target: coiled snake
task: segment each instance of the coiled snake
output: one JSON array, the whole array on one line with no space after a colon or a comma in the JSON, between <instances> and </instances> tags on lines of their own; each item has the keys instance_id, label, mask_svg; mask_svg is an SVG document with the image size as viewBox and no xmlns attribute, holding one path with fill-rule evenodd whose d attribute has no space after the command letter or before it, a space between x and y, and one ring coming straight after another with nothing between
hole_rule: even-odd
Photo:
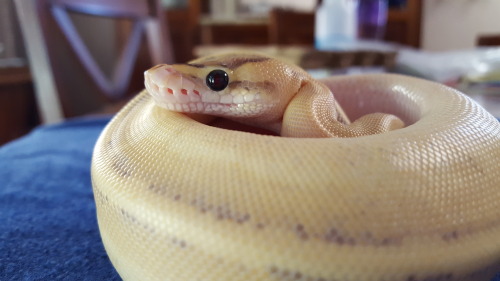
<instances>
[{"instance_id":1,"label":"coiled snake","mask_svg":"<svg viewBox=\"0 0 500 281\"><path fill-rule=\"evenodd\" d=\"M157 66L146 72L146 89L116 115L100 136L93 155L92 176L100 232L109 258L124 280L215 281L285 280L318 281L429 281L454 280L489 281L500 267L500 123L482 108L461 93L436 83L397 75L377 75L334 77L317 82L298 67L267 57L251 54L228 54L196 60L187 64ZM264 128L268 135L224 129L213 124L224 124L198 113L220 116L253 127Z\"/></svg>"}]
</instances>

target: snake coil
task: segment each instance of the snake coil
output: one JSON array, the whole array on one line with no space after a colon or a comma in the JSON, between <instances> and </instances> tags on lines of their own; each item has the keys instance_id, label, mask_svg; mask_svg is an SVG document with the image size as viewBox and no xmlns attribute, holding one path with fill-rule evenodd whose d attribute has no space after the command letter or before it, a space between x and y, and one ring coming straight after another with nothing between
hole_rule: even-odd
<instances>
[{"instance_id":1,"label":"snake coil","mask_svg":"<svg viewBox=\"0 0 500 281\"><path fill-rule=\"evenodd\" d=\"M404 122L404 128L366 136L341 138L283 137L228 130L204 124L182 113L167 110L157 105L147 90L143 91L113 118L99 138L93 155L92 176L100 232L109 258L124 280L213 281L424 281L464 280L489 281L500 267L500 124L489 113L461 93L441 85L418 79L392 75L368 75L348 77L332 77L322 81L333 93L349 119L355 120L378 111L396 116ZM285 121L315 127L298 115ZM256 68L266 62L246 60L246 67ZM266 79L280 76L269 71ZM193 63L191 68L203 71L202 67Z\"/></svg>"}]
</instances>

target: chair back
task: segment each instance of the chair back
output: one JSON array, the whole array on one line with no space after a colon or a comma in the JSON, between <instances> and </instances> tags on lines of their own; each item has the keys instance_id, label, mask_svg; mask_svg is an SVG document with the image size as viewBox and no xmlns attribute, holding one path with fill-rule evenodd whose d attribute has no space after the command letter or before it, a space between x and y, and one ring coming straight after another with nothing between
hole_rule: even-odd
<instances>
[{"instance_id":1,"label":"chair back","mask_svg":"<svg viewBox=\"0 0 500 281\"><path fill-rule=\"evenodd\" d=\"M110 103L127 98L144 87L142 72L152 65L160 63L173 63L172 48L166 20L158 0L15 0L21 26L30 63L30 68L34 79L38 105L43 122L48 123L57 122L65 118L98 111ZM144 62L144 55L148 52L142 46L146 39L151 60Z\"/></svg>"}]
</instances>

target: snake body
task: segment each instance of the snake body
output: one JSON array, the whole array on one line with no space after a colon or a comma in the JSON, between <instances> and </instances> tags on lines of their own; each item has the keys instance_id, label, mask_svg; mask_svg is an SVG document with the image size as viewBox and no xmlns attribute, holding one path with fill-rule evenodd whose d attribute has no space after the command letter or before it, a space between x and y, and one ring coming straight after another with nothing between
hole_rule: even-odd
<instances>
[{"instance_id":1,"label":"snake body","mask_svg":"<svg viewBox=\"0 0 500 281\"><path fill-rule=\"evenodd\" d=\"M216 281L285 281L437 281L452 280L489 281L500 267L500 125L496 119L463 94L442 85L418 79L395 75L375 75L332 77L317 82L299 68L274 59L252 54L231 54L204 58L182 65L160 65L146 72L146 89L116 115L99 137L93 154L92 177L100 232L109 257L123 280ZM215 127L216 121L199 113L214 115L270 131L270 136Z\"/></svg>"}]
</instances>

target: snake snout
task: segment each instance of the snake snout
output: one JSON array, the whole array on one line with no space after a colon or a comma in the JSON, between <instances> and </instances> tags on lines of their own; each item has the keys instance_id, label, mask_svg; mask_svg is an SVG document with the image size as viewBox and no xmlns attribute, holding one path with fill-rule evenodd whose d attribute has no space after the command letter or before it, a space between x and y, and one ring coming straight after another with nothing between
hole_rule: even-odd
<instances>
[{"instance_id":1,"label":"snake snout","mask_svg":"<svg viewBox=\"0 0 500 281\"><path fill-rule=\"evenodd\" d=\"M145 71L145 87L158 105L171 110L186 112L194 112L202 109L200 90L197 89L196 84L184 75L169 65L160 65Z\"/></svg>"}]
</instances>

